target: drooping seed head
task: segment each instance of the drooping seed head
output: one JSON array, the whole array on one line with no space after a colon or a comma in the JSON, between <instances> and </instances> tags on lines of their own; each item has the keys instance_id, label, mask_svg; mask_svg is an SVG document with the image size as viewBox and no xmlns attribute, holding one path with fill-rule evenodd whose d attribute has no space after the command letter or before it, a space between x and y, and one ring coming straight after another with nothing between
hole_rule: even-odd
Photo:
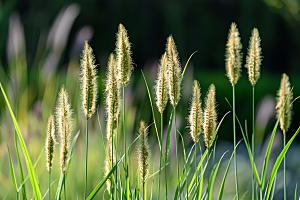
<instances>
[{"instance_id":1,"label":"drooping seed head","mask_svg":"<svg viewBox=\"0 0 300 200\"><path fill-rule=\"evenodd\" d=\"M118 74L118 78L119 82L123 85L123 87L127 86L130 80L131 75L133 68L133 62L131 56L131 46L127 32L126 28L121 24L119 24L119 27L117 35L116 48L115 50L116 54L116 58Z\"/></svg>"},{"instance_id":2,"label":"drooping seed head","mask_svg":"<svg viewBox=\"0 0 300 200\"><path fill-rule=\"evenodd\" d=\"M177 50L175 43L173 39L172 35L170 35L167 40L166 50L167 54L167 66L168 70L167 70L168 90L169 96L171 104L172 104L175 108L178 103L180 99L180 89L181 89L180 85L181 71L181 67Z\"/></svg>"},{"instance_id":3,"label":"drooping seed head","mask_svg":"<svg viewBox=\"0 0 300 200\"><path fill-rule=\"evenodd\" d=\"M97 72L95 63L95 59L92 48L89 45L87 41L85 41L83 48L81 57L80 72L80 84L82 103L82 109L84 114L86 118L90 118L94 113L96 109L96 103L98 90L97 87Z\"/></svg>"},{"instance_id":4,"label":"drooping seed head","mask_svg":"<svg viewBox=\"0 0 300 200\"><path fill-rule=\"evenodd\" d=\"M140 139L141 143L138 149L138 159L139 173L141 184L143 184L146 180L149 174L149 155L150 153L147 138L148 134L147 130L147 126L143 120L142 122L141 120L139 129Z\"/></svg>"},{"instance_id":5,"label":"drooping seed head","mask_svg":"<svg viewBox=\"0 0 300 200\"><path fill-rule=\"evenodd\" d=\"M215 133L217 122L216 102L215 95L215 86L212 84L211 84L207 93L207 95L205 99L204 120L203 128L204 130L204 137L205 145L209 148L211 147L214 141L215 137Z\"/></svg>"},{"instance_id":6,"label":"drooping seed head","mask_svg":"<svg viewBox=\"0 0 300 200\"><path fill-rule=\"evenodd\" d=\"M248 74L249 80L253 86L256 84L260 76L260 67L262 59L261 53L260 40L261 42L258 31L255 27L252 32L252 35L249 42L248 53L246 60L246 64L245 66L248 70Z\"/></svg>"},{"instance_id":7,"label":"drooping seed head","mask_svg":"<svg viewBox=\"0 0 300 200\"><path fill-rule=\"evenodd\" d=\"M46 163L47 169L50 173L52 166L53 160L55 147L56 143L55 138L55 126L54 119L53 115L49 115L51 116L48 119L47 130L47 134L45 147L46 151L47 165Z\"/></svg>"},{"instance_id":8,"label":"drooping seed head","mask_svg":"<svg viewBox=\"0 0 300 200\"><path fill-rule=\"evenodd\" d=\"M277 97L277 103L276 108L277 120L280 116L280 126L280 127L284 134L288 131L289 128L291 123L292 113L292 107L291 103L293 98L293 95L291 91L290 93L291 87L289 80L289 77L284 73L282 76L280 87ZM285 100L286 102L285 106L284 107ZM281 118L280 115L281 113L282 112ZM287 98L287 102L286 100Z\"/></svg>"},{"instance_id":9,"label":"drooping seed head","mask_svg":"<svg viewBox=\"0 0 300 200\"><path fill-rule=\"evenodd\" d=\"M199 135L200 136L203 123L203 115L201 105L201 101L200 97L201 95L200 90L200 86L197 80L194 80L194 84L192 92L192 98L189 112L188 121L188 126L190 130L190 135L195 143L197 143L199 139Z\"/></svg>"},{"instance_id":10,"label":"drooping seed head","mask_svg":"<svg viewBox=\"0 0 300 200\"><path fill-rule=\"evenodd\" d=\"M70 104L68 101L68 94L65 88L66 87L62 87L58 95L56 106L56 121L57 131L60 136L61 139L60 144L60 160L61 170L64 174L66 169L69 158L70 142L71 133L73 130L73 117L72 119L73 112Z\"/></svg>"},{"instance_id":11,"label":"drooping seed head","mask_svg":"<svg viewBox=\"0 0 300 200\"><path fill-rule=\"evenodd\" d=\"M112 127L112 123L114 123L114 128L117 124L117 120L119 116L120 112L120 85L117 79L116 63L115 60L114 55L111 53L109 57L106 76L107 77L105 83L105 102L106 106L107 126L107 138L111 138Z\"/></svg>"},{"instance_id":12,"label":"drooping seed head","mask_svg":"<svg viewBox=\"0 0 300 200\"><path fill-rule=\"evenodd\" d=\"M242 53L240 52L242 48L241 39L240 39L238 30L236 24L233 22L229 31L226 51L226 55L225 56L227 76L228 77L231 84L234 85L236 84L240 76L241 70L242 57Z\"/></svg>"},{"instance_id":13,"label":"drooping seed head","mask_svg":"<svg viewBox=\"0 0 300 200\"><path fill-rule=\"evenodd\" d=\"M162 114L164 110L168 100L167 83L167 54L166 52L162 55L158 68L157 77L155 89L156 95L156 104L160 113Z\"/></svg>"},{"instance_id":14,"label":"drooping seed head","mask_svg":"<svg viewBox=\"0 0 300 200\"><path fill-rule=\"evenodd\" d=\"M108 138L106 146L107 150L108 158L106 156L105 160L104 175L105 176L107 176L111 170L112 168L112 166L114 166L116 162L115 158L114 156L112 160L112 141L113 140L109 139ZM110 195L111 191L111 183L110 179L111 178L107 179L106 183L108 192L109 192Z\"/></svg>"}]
</instances>

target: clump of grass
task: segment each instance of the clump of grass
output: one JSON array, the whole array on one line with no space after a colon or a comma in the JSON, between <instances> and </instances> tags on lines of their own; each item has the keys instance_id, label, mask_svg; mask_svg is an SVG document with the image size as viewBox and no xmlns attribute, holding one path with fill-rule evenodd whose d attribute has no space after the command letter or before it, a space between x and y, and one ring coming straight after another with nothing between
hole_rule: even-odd
<instances>
[{"instance_id":1,"label":"clump of grass","mask_svg":"<svg viewBox=\"0 0 300 200\"><path fill-rule=\"evenodd\" d=\"M277 98L276 113L277 119L280 118L280 127L283 132L283 137L284 139L283 144L285 148L286 142L286 134L289 128L291 123L292 113L292 104L291 104L293 97L293 93L289 91L291 91L291 86L289 81L289 77L284 73L282 76L280 87ZM284 200L286 200L286 164L285 155L284 157L284 185ZM284 107L285 102L286 100L286 104Z\"/></svg>"}]
</instances>

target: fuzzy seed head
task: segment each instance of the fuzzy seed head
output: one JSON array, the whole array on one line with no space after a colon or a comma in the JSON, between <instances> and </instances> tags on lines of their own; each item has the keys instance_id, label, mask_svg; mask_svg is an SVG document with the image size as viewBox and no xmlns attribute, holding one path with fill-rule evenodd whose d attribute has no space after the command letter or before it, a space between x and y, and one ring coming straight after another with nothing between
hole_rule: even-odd
<instances>
[{"instance_id":1,"label":"fuzzy seed head","mask_svg":"<svg viewBox=\"0 0 300 200\"><path fill-rule=\"evenodd\" d=\"M291 123L292 113L292 108L291 101L292 103L293 96L292 91L290 94L291 86L289 81L289 77L284 73L282 76L280 87L277 97L277 103L276 108L277 120L280 116L280 126L280 127L284 134L288 131L289 128ZM286 105L284 106L286 99L287 99ZM281 118L280 115L281 113L282 112Z\"/></svg>"},{"instance_id":2,"label":"fuzzy seed head","mask_svg":"<svg viewBox=\"0 0 300 200\"><path fill-rule=\"evenodd\" d=\"M211 147L214 141L215 137L215 133L217 122L216 102L215 95L215 86L212 84L211 84L207 93L206 99L205 100L204 119L203 130L204 128L204 137L205 145L209 148Z\"/></svg>"},{"instance_id":3,"label":"fuzzy seed head","mask_svg":"<svg viewBox=\"0 0 300 200\"><path fill-rule=\"evenodd\" d=\"M106 156L105 160L104 175L105 176L107 176L110 171L111 171L112 167L113 166L114 166L116 162L115 157L112 159L112 141L113 140L109 139L108 138L106 146L107 150L108 158ZM107 179L106 183L108 192L111 193L111 183L110 179L111 178ZM114 151L115 153L115 150Z\"/></svg>"},{"instance_id":4,"label":"fuzzy seed head","mask_svg":"<svg viewBox=\"0 0 300 200\"><path fill-rule=\"evenodd\" d=\"M167 53L167 72L168 88L169 96L171 104L172 104L175 108L178 103L180 99L180 89L181 67L177 50L175 43L171 34L167 39L166 51Z\"/></svg>"},{"instance_id":5,"label":"fuzzy seed head","mask_svg":"<svg viewBox=\"0 0 300 200\"><path fill-rule=\"evenodd\" d=\"M240 52L242 48L241 39L240 39L238 30L236 24L233 22L229 31L226 51L226 55L225 56L227 76L228 77L231 84L234 85L236 84L240 76L241 70L242 57L242 53Z\"/></svg>"},{"instance_id":6,"label":"fuzzy seed head","mask_svg":"<svg viewBox=\"0 0 300 200\"><path fill-rule=\"evenodd\" d=\"M82 109L84 114L86 118L90 118L94 113L96 109L96 103L98 90L97 87L97 72L95 63L95 59L92 48L89 45L87 41L85 41L83 48L81 57L80 72L80 86L82 102Z\"/></svg>"},{"instance_id":7,"label":"fuzzy seed head","mask_svg":"<svg viewBox=\"0 0 300 200\"><path fill-rule=\"evenodd\" d=\"M249 42L248 53L246 60L246 64L245 66L248 70L248 74L249 80L253 86L255 85L260 76L260 67L262 59L261 53L260 40L261 42L258 31L255 27L252 32L252 35Z\"/></svg>"},{"instance_id":8,"label":"fuzzy seed head","mask_svg":"<svg viewBox=\"0 0 300 200\"><path fill-rule=\"evenodd\" d=\"M141 184L143 184L146 180L149 174L149 154L150 154L147 137L148 136L147 127L147 126L143 120L142 122L141 120L139 129L140 139L141 143L138 149L138 160L139 172Z\"/></svg>"},{"instance_id":9,"label":"fuzzy seed head","mask_svg":"<svg viewBox=\"0 0 300 200\"><path fill-rule=\"evenodd\" d=\"M115 51L116 55L117 68L118 72L118 79L120 83L121 83L123 87L127 86L130 80L131 75L133 68L133 62L131 56L131 46L127 32L126 28L121 24L119 24L119 27L117 35L116 47Z\"/></svg>"},{"instance_id":10,"label":"fuzzy seed head","mask_svg":"<svg viewBox=\"0 0 300 200\"><path fill-rule=\"evenodd\" d=\"M157 77L155 89L156 95L156 104L160 113L162 114L164 110L168 100L167 85L167 54L166 52L162 55L158 68Z\"/></svg>"},{"instance_id":11,"label":"fuzzy seed head","mask_svg":"<svg viewBox=\"0 0 300 200\"><path fill-rule=\"evenodd\" d=\"M190 130L190 135L195 144L196 143L197 143L199 139L199 135L200 136L203 123L203 115L201 105L201 101L200 97L201 95L200 90L200 86L197 80L194 80L194 84L192 92L192 98L189 112L188 121L188 126Z\"/></svg>"},{"instance_id":12,"label":"fuzzy seed head","mask_svg":"<svg viewBox=\"0 0 300 200\"><path fill-rule=\"evenodd\" d=\"M70 103L68 101L68 94L65 88L66 87L62 87L58 95L56 109L56 121L57 131L60 136L61 141L60 142L60 160L61 170L64 174L66 169L69 158L70 143L70 139L71 133L73 130L73 121L72 117L73 113Z\"/></svg>"},{"instance_id":13,"label":"fuzzy seed head","mask_svg":"<svg viewBox=\"0 0 300 200\"><path fill-rule=\"evenodd\" d=\"M46 163L47 169L50 173L52 166L53 160L55 147L56 143L55 138L55 126L54 119L53 115L49 115L51 116L48 119L47 130L47 134L45 147L46 151L47 165Z\"/></svg>"},{"instance_id":14,"label":"fuzzy seed head","mask_svg":"<svg viewBox=\"0 0 300 200\"><path fill-rule=\"evenodd\" d=\"M114 128L117 124L117 120L119 116L120 112L120 84L117 80L117 72L116 67L117 67L115 59L113 54L111 53L109 57L107 71L106 76L107 78L105 82L105 101L106 107L107 127L107 138L111 138L112 126L113 121L114 123Z\"/></svg>"}]
</instances>

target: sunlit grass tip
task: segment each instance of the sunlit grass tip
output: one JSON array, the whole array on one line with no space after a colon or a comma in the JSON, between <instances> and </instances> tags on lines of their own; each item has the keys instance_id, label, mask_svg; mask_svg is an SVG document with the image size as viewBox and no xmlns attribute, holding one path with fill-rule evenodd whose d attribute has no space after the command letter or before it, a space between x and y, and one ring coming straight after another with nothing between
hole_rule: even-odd
<instances>
[{"instance_id":1,"label":"sunlit grass tip","mask_svg":"<svg viewBox=\"0 0 300 200\"><path fill-rule=\"evenodd\" d=\"M226 52L225 56L227 77L228 77L231 84L234 85L236 84L240 76L241 70L242 58L242 54L241 52L242 48L241 39L240 39L238 30L236 24L233 22L229 31L227 45Z\"/></svg>"},{"instance_id":2,"label":"sunlit grass tip","mask_svg":"<svg viewBox=\"0 0 300 200\"><path fill-rule=\"evenodd\" d=\"M167 79L167 53L165 52L161 57L158 67L156 85L155 84L156 100L156 104L159 111L162 114L164 110L168 100Z\"/></svg>"},{"instance_id":3,"label":"sunlit grass tip","mask_svg":"<svg viewBox=\"0 0 300 200\"><path fill-rule=\"evenodd\" d=\"M196 143L197 143L202 130L203 120L203 114L201 106L201 101L200 97L201 95L200 90L200 86L197 80L194 80L193 86L191 103L189 112L188 121L188 127L190 131L190 135L195 144Z\"/></svg>"},{"instance_id":4,"label":"sunlit grass tip","mask_svg":"<svg viewBox=\"0 0 300 200\"><path fill-rule=\"evenodd\" d=\"M171 34L167 39L166 49L167 55L167 65L168 69L167 70L168 90L170 101L173 107L176 107L180 99L180 89L181 89L180 85L181 71L181 66L177 49L173 38Z\"/></svg>"},{"instance_id":5,"label":"sunlit grass tip","mask_svg":"<svg viewBox=\"0 0 300 200\"><path fill-rule=\"evenodd\" d=\"M45 143L46 154L47 164L46 162L47 169L50 173L52 166L53 160L55 147L56 143L55 138L55 124L53 115L49 115L51 116L48 119L47 130L46 145Z\"/></svg>"},{"instance_id":6,"label":"sunlit grass tip","mask_svg":"<svg viewBox=\"0 0 300 200\"><path fill-rule=\"evenodd\" d=\"M146 180L149 174L149 156L150 152L148 142L147 135L148 137L148 132L146 123L143 120L142 122L141 120L139 129L140 141L141 141L140 145L138 149L138 162L139 174L141 182L141 184L145 183Z\"/></svg>"},{"instance_id":7,"label":"sunlit grass tip","mask_svg":"<svg viewBox=\"0 0 300 200\"><path fill-rule=\"evenodd\" d=\"M252 32L252 35L249 41L248 54L246 58L246 64L245 66L248 70L248 76L249 80L253 87L256 84L260 76L260 67L262 59L261 52L260 42L261 40L259 36L259 33L257 28L254 28Z\"/></svg>"},{"instance_id":8,"label":"sunlit grass tip","mask_svg":"<svg viewBox=\"0 0 300 200\"><path fill-rule=\"evenodd\" d=\"M118 74L118 78L123 87L127 86L130 80L131 74L133 69L133 62L131 56L132 52L131 51L131 44L130 44L128 35L127 31L123 25L119 23L118 34L117 32L116 50L115 48L117 66Z\"/></svg>"},{"instance_id":9,"label":"sunlit grass tip","mask_svg":"<svg viewBox=\"0 0 300 200\"><path fill-rule=\"evenodd\" d=\"M204 140L206 147L210 148L212 145L214 141L215 137L215 133L217 122L217 117L215 93L215 88L214 84L211 84L207 93L207 95L205 99L204 120L203 128L204 130Z\"/></svg>"},{"instance_id":10,"label":"sunlit grass tip","mask_svg":"<svg viewBox=\"0 0 300 200\"><path fill-rule=\"evenodd\" d=\"M292 113L292 107L291 103L293 98L293 94L291 91L290 93L291 87L289 80L289 78L285 73L281 75L283 76L282 77L279 91L278 92L276 100L277 100L276 109L277 118L279 118L280 117L280 126L281 130L285 133L287 132L289 128L291 123ZM283 109L283 107L287 97L287 101L285 106ZM281 112L282 112L281 118L280 116Z\"/></svg>"},{"instance_id":11,"label":"sunlit grass tip","mask_svg":"<svg viewBox=\"0 0 300 200\"><path fill-rule=\"evenodd\" d=\"M98 93L97 84L97 71L95 62L95 58L92 49L86 40L84 44L81 56L80 69L80 87L82 102L82 109L85 116L88 119L93 115L96 109L97 93Z\"/></svg>"}]
</instances>

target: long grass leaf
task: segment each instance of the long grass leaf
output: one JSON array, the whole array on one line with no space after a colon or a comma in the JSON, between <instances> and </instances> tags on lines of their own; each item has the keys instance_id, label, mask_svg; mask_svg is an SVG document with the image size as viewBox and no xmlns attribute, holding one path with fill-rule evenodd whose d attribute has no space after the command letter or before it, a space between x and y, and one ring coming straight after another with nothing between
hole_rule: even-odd
<instances>
[{"instance_id":1,"label":"long grass leaf","mask_svg":"<svg viewBox=\"0 0 300 200\"><path fill-rule=\"evenodd\" d=\"M297 200L297 185L296 183L295 192L294 199Z\"/></svg>"},{"instance_id":2,"label":"long grass leaf","mask_svg":"<svg viewBox=\"0 0 300 200\"><path fill-rule=\"evenodd\" d=\"M41 194L34 170L31 159L28 152L26 145L20 130L19 126L12 110L9 102L6 95L1 83L0 84L1 90L5 100L11 116L15 126L15 128L17 132L22 149L26 162L27 168L30 175L30 178L34 192L35 198L37 200L41 200L42 198Z\"/></svg>"}]
</instances>

